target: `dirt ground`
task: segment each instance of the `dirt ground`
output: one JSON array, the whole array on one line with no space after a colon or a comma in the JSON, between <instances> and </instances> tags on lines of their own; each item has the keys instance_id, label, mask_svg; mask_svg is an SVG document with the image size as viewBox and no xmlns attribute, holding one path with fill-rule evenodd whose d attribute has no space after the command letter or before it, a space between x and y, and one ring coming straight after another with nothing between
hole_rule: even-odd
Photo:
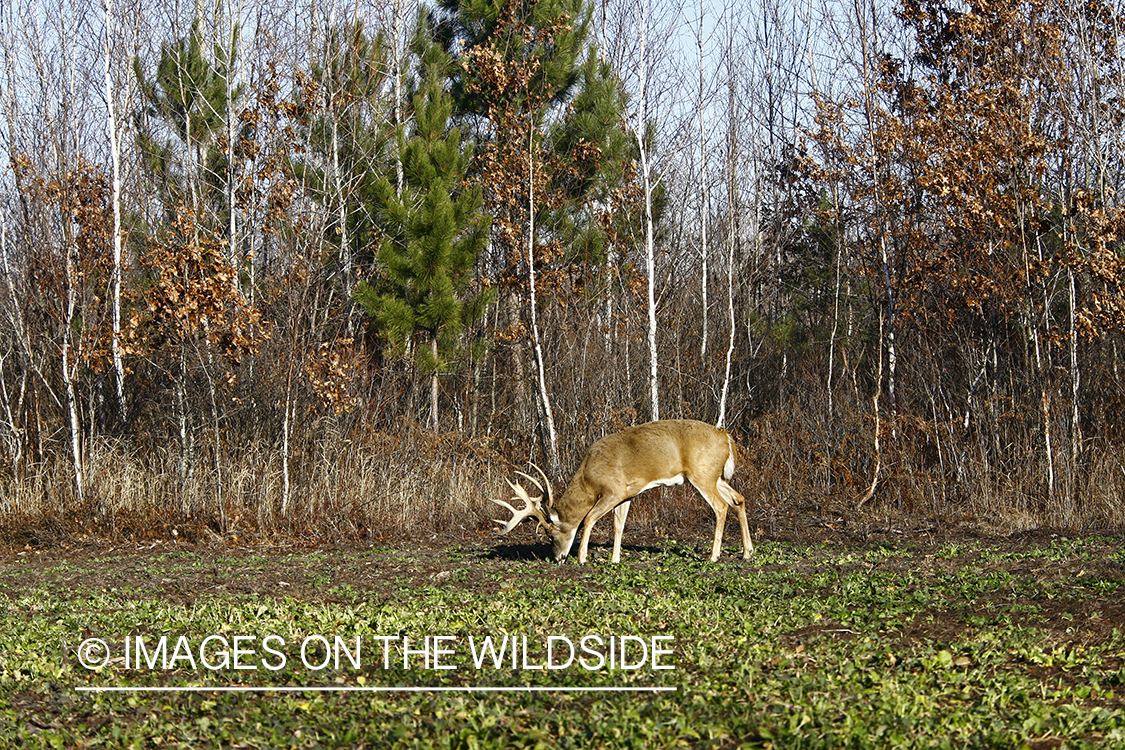
<instances>
[{"instance_id":1,"label":"dirt ground","mask_svg":"<svg viewBox=\"0 0 1125 750\"><path fill-rule=\"evenodd\" d=\"M510 585L495 572L519 561L560 581L588 579L587 571L572 558L560 566L553 564L549 544L528 523L502 538L483 522L475 528L413 538L406 536L332 544L284 540L260 540L249 543L236 537L215 535L200 541L116 541L86 538L59 539L48 545L0 545L0 586L8 597L46 586L56 593L109 590L188 604L203 596L256 594L319 601L340 600L342 591L352 589L392 598L410 587L455 580L457 587L486 593ZM810 550L803 558L783 565L741 560L738 524L728 517L721 565L756 570L787 570L795 574L822 572L827 564L837 573L877 570L886 573L953 574L969 564L982 575L1002 569L1016 579L1065 584L1085 577L1125 579L1125 560L1115 553L1125 547L1125 532L1028 531L1004 536L985 535L972 528L847 523L843 518L811 516L800 522L750 524L756 544L785 543ZM626 527L623 562L646 565L644 556L629 554L644 550L671 550L679 556L708 555L714 522L707 518L667 527L651 520ZM1060 616L1046 618L1064 628L1125 629L1125 601L1117 602L1111 591L1099 605L1100 619L1087 623L1083 612L1090 604L1070 602L1067 597L1045 598L1036 605ZM1049 559L1034 553L1061 539L1096 539L1095 547L1104 547L1104 553ZM591 559L609 558L613 525L600 524L593 536ZM900 553L865 562L863 554L846 556L851 562L839 563L842 553L894 548ZM982 563L981 549L991 551Z\"/></svg>"},{"instance_id":2,"label":"dirt ground","mask_svg":"<svg viewBox=\"0 0 1125 750\"><path fill-rule=\"evenodd\" d=\"M289 597L308 602L409 601L410 592L428 586L450 586L484 595L515 586L533 585L537 575L596 588L606 579L598 572L610 555L611 523L597 533L590 555L599 565L582 567L573 559L558 567L551 561L550 546L527 525L499 538L485 522L476 527L442 535L377 539L334 545L265 540L250 544L231 536L195 541L115 541L75 538L44 546L0 546L0 589L9 599L44 589L63 599L103 591L186 606L209 597ZM1078 533L1044 530L991 537L971 528L847 523L842 517L812 515L799 522L751 523L760 556L741 560L737 524L727 523L722 570L787 572L812 581L827 569L843 576L858 572L909 574L938 584L964 572L985 576L1003 572L1013 583L967 605L963 601L943 612L940 604L897 625L888 636L905 653L926 643L953 644L966 635L975 608L985 620L996 612L1030 612L1046 643L1060 643L1071 649L1118 641L1125 630L1125 597L1120 586L1092 587L1089 582L1125 581L1125 535L1120 532ZM706 518L670 527L651 521L626 528L623 565L656 565L669 554L703 558L709 550L713 524ZM861 636L846 625L827 620L776 636L778 645L797 650L816 638L849 639ZM1079 686L1084 674L1061 665L1021 665L1049 684ZM1125 674L1125 651L1108 651L1102 674ZM1098 702L1108 709L1125 709L1125 689ZM768 562L770 549L798 550L783 563ZM1068 554L1067 539L1083 541ZM806 592L827 597L836 592Z\"/></svg>"}]
</instances>

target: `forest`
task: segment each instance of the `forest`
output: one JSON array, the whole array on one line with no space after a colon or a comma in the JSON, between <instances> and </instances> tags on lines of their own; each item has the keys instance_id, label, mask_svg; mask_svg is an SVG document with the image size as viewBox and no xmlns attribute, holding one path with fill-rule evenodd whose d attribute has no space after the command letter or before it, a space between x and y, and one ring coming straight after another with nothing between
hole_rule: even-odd
<instances>
[{"instance_id":1,"label":"forest","mask_svg":"<svg viewBox=\"0 0 1125 750\"><path fill-rule=\"evenodd\" d=\"M6 0L0 12L0 536L20 544L83 534L169 539L293 534L319 540L486 529L505 478L535 462L561 485L598 437L651 419L693 417L728 428L743 449L735 484L748 499L755 534L800 508L819 519L855 517L902 528L965 526L999 534L1032 528L1115 529L1125 524L1125 212L1122 207L1125 65L1120 48L1125 10L1111 0L808 0L687 0L334 0L147 4L131 0ZM709 517L698 498L664 489L666 501L635 510L637 524L672 523L675 509Z\"/></svg>"}]
</instances>

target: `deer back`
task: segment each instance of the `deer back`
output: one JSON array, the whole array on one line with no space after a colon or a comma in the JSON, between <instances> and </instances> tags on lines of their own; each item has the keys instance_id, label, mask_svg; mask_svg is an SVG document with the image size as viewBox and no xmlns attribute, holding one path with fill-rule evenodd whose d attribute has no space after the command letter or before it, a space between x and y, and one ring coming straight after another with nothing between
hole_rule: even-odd
<instances>
[{"instance_id":1,"label":"deer back","mask_svg":"<svg viewBox=\"0 0 1125 750\"><path fill-rule=\"evenodd\" d=\"M640 425L602 438L590 448L564 493L557 502L553 512L561 521L571 524L579 522L599 499L611 494L624 501L652 487L682 484L685 478L698 484L733 472L734 460L732 443L726 431L696 420L664 420Z\"/></svg>"}]
</instances>

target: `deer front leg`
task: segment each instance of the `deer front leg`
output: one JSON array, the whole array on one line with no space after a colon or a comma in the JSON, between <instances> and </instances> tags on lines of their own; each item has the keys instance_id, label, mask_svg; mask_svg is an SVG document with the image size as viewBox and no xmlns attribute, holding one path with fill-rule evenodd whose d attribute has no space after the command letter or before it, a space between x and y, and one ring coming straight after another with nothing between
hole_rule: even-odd
<instances>
[{"instance_id":1,"label":"deer front leg","mask_svg":"<svg viewBox=\"0 0 1125 750\"><path fill-rule=\"evenodd\" d=\"M612 560L613 563L620 563L622 541L624 528L630 505L630 500L620 504L614 508L614 542Z\"/></svg>"},{"instance_id":2,"label":"deer front leg","mask_svg":"<svg viewBox=\"0 0 1125 750\"><path fill-rule=\"evenodd\" d=\"M614 562L619 561L618 517L615 509L620 506L620 495L612 495L610 496L601 496L588 513L585 519L585 526L579 552L579 564L585 563L589 541L594 524L603 516L611 510L615 510L615 546L616 552ZM624 515L620 516L621 527L623 531Z\"/></svg>"},{"instance_id":3,"label":"deer front leg","mask_svg":"<svg viewBox=\"0 0 1125 750\"><path fill-rule=\"evenodd\" d=\"M578 554L578 560L579 564L585 564L587 556L589 541L593 525L597 519L592 512L586 518Z\"/></svg>"}]
</instances>

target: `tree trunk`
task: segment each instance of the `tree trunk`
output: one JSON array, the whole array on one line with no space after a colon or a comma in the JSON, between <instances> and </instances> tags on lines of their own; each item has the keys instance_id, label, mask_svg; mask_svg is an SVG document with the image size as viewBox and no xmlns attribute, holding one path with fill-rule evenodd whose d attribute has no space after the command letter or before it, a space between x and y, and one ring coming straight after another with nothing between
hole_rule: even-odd
<instances>
[{"instance_id":1,"label":"tree trunk","mask_svg":"<svg viewBox=\"0 0 1125 750\"><path fill-rule=\"evenodd\" d=\"M708 339L708 230L709 206L706 179L707 166L706 127L704 115L704 66L703 51L704 13L701 5L698 37L699 89L698 112L700 148L699 190L701 246L700 254L701 260L701 299L702 327L700 349L700 355L703 367L706 368L706 359Z\"/></svg>"},{"instance_id":2,"label":"tree trunk","mask_svg":"<svg viewBox=\"0 0 1125 750\"><path fill-rule=\"evenodd\" d=\"M728 174L727 187L728 207L727 243L728 247L727 266L727 297L729 324L729 336L719 408L719 413L716 425L722 428L726 423L726 414L731 380L732 364L736 335L736 322L734 302L734 283L736 251L738 240L738 225L737 221L739 197L738 193L737 154L738 129L735 114L735 75L733 65L733 29L728 51L729 69L728 88L729 130L727 142L727 168Z\"/></svg>"},{"instance_id":3,"label":"tree trunk","mask_svg":"<svg viewBox=\"0 0 1125 750\"><path fill-rule=\"evenodd\" d=\"M557 474L560 465L555 427L551 403L545 380L545 367L538 325L535 262L535 241L534 164L534 128L529 128L528 150L529 162L528 245L529 300L533 342L537 368L537 382L546 433L545 447L551 474Z\"/></svg>"},{"instance_id":4,"label":"tree trunk","mask_svg":"<svg viewBox=\"0 0 1125 750\"><path fill-rule=\"evenodd\" d=\"M1079 396L1081 380L1078 358L1078 336L1076 328L1076 284L1073 268L1068 268L1070 315L1069 343L1071 394L1071 432L1070 479L1067 498L1067 506L1072 515L1076 512L1075 501L1078 490L1077 481L1082 439L1079 408ZM1073 517L1065 520L1073 521Z\"/></svg>"},{"instance_id":5,"label":"tree trunk","mask_svg":"<svg viewBox=\"0 0 1125 750\"><path fill-rule=\"evenodd\" d=\"M651 420L660 420L658 362L656 331L655 278L655 260L652 213L652 201L651 168L648 157L645 135L647 124L647 42L648 0L643 0L641 17L639 115L635 133L637 138L643 185L645 206L645 243L647 275L647 295L649 370L648 376L651 407Z\"/></svg>"},{"instance_id":6,"label":"tree trunk","mask_svg":"<svg viewBox=\"0 0 1125 750\"><path fill-rule=\"evenodd\" d=\"M289 451L290 437L292 430L292 413L293 409L292 386L293 374L291 365L287 377L282 429L282 444L281 448L282 470L282 498L280 510L281 519L285 519L288 514L291 501L291 487L289 463Z\"/></svg>"},{"instance_id":7,"label":"tree trunk","mask_svg":"<svg viewBox=\"0 0 1125 750\"><path fill-rule=\"evenodd\" d=\"M439 391L438 370L435 368L430 377L429 401L430 403L430 423L433 430L437 432L439 425L439 406L438 401ZM435 334L430 343L432 356L435 363L438 361L438 341Z\"/></svg>"},{"instance_id":8,"label":"tree trunk","mask_svg":"<svg viewBox=\"0 0 1125 750\"><path fill-rule=\"evenodd\" d=\"M124 386L125 374L120 342L121 332L122 247L123 243L121 212L121 158L111 65L112 55L111 40L113 5L111 0L106 0L105 11L105 88L107 108L107 129L110 145L112 168L113 256L112 260L111 349L119 420L124 424L126 417L124 397Z\"/></svg>"},{"instance_id":9,"label":"tree trunk","mask_svg":"<svg viewBox=\"0 0 1125 750\"><path fill-rule=\"evenodd\" d=\"M404 13L403 0L394 0L393 7L392 24L393 62L394 67L393 80L393 115L396 128L402 126L404 122L402 83L403 63L403 41ZM396 196L401 198L404 185L404 170L401 151L396 149L395 161L396 181Z\"/></svg>"},{"instance_id":10,"label":"tree trunk","mask_svg":"<svg viewBox=\"0 0 1125 750\"><path fill-rule=\"evenodd\" d=\"M189 423L187 389L187 362L186 343L180 342L179 372L175 383L181 450L179 471L181 486L181 500L182 508L185 512L189 511L187 500L188 481L192 471L193 438Z\"/></svg>"},{"instance_id":11,"label":"tree trunk","mask_svg":"<svg viewBox=\"0 0 1125 750\"><path fill-rule=\"evenodd\" d=\"M62 333L61 372L63 378L67 413L74 485L76 500L81 504L84 500L84 476L81 443L81 429L71 361L72 338L75 332L76 320L78 275L76 261L77 250L72 239L68 235L66 255L66 305L64 321L65 328ZM69 222L69 217L64 217L64 221Z\"/></svg>"}]
</instances>

